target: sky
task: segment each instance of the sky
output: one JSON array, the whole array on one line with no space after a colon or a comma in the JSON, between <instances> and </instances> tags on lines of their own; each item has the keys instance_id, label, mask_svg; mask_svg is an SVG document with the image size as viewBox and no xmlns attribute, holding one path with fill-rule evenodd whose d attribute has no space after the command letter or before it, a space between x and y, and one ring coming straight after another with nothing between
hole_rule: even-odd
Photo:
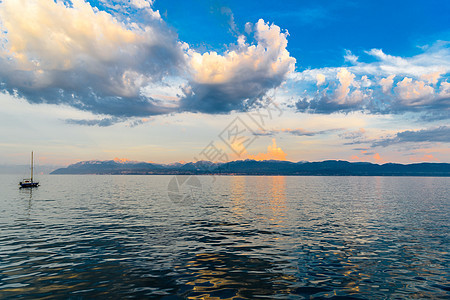
<instances>
[{"instance_id":1,"label":"sky","mask_svg":"<svg viewBox=\"0 0 450 300\"><path fill-rule=\"evenodd\" d=\"M28 164L31 149L35 151L37 164L62 166L85 160L126 160L165 163L207 160L222 162L239 159L314 161L334 159L380 163L450 162L450 1L250 1L96 0L0 0L0 164Z\"/></svg>"}]
</instances>

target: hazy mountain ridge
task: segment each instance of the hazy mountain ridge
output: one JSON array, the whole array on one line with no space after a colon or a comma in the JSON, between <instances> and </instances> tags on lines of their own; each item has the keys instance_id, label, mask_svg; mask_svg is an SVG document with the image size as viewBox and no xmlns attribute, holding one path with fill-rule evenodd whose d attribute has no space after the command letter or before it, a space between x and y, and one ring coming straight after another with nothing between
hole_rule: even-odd
<instances>
[{"instance_id":1,"label":"hazy mountain ridge","mask_svg":"<svg viewBox=\"0 0 450 300\"><path fill-rule=\"evenodd\" d=\"M49 174L110 174L114 175L125 174L148 175L174 175L178 174L195 175L217 174L228 175L295 175L356 176L450 176L450 164L446 163L422 163L406 164L388 163L380 165L367 162L352 162L336 160L329 160L318 162L297 162L268 160L264 161L248 160L241 160L224 163L215 163L207 161L203 161L184 163L162 164L143 162L120 162L112 160L102 161L94 160L96 161L85 161L76 163L64 168L59 168Z\"/></svg>"}]
</instances>

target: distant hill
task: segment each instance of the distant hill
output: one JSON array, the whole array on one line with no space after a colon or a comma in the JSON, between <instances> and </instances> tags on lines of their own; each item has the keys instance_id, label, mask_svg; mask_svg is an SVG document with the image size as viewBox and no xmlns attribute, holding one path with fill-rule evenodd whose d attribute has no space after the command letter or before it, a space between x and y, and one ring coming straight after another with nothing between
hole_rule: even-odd
<instances>
[{"instance_id":1,"label":"distant hill","mask_svg":"<svg viewBox=\"0 0 450 300\"><path fill-rule=\"evenodd\" d=\"M301 175L316 176L320 175L327 176L446 176L450 176L450 164L446 163L423 163L407 164L387 163L382 165L365 162L352 162L336 160L330 160L318 162L296 162L269 160L265 161L245 160L241 160L224 163L216 163L205 161L192 162L183 164L179 163L169 164L161 164L141 162L132 162L128 161L124 162L109 160L107 161L86 161L73 164L65 168L60 168L50 173L53 174L118 174L158 175L168 174L205 175L209 174L230 175Z\"/></svg>"}]
</instances>

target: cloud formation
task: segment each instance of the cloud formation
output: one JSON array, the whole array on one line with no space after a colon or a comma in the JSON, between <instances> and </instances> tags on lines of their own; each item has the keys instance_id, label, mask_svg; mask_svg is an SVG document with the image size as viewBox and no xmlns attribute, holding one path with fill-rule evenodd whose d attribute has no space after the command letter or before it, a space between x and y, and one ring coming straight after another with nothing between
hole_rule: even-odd
<instances>
[{"instance_id":1,"label":"cloud formation","mask_svg":"<svg viewBox=\"0 0 450 300\"><path fill-rule=\"evenodd\" d=\"M441 127L420 130L418 131L413 131L409 130L401 132L396 133L395 137L390 137L378 140L373 143L371 147L385 147L396 144L403 143L413 143L430 142L434 143L439 142L446 143L450 143L450 127L446 126L439 126Z\"/></svg>"},{"instance_id":2,"label":"cloud formation","mask_svg":"<svg viewBox=\"0 0 450 300\"><path fill-rule=\"evenodd\" d=\"M150 82L158 81L165 76L178 72L177 67L184 62L184 55L173 33L158 20L144 26L133 23L123 23L104 11L100 11L84 1L74 0L71 5L50 0L31 1L17 0L4 0L0 5L0 17L2 26L0 58L2 88L10 93L24 98L33 103L67 104L83 110L120 117L143 116L166 113L173 111L158 100L141 96L141 88Z\"/></svg>"},{"instance_id":3,"label":"cloud formation","mask_svg":"<svg viewBox=\"0 0 450 300\"><path fill-rule=\"evenodd\" d=\"M422 156L413 156L408 159L413 162L431 162L435 161L438 162L439 160L431 154L425 154Z\"/></svg>"},{"instance_id":4,"label":"cloud formation","mask_svg":"<svg viewBox=\"0 0 450 300\"><path fill-rule=\"evenodd\" d=\"M67 119L64 121L68 124L71 124L89 126L94 126L105 127L110 126L122 120L119 119L114 117L110 118L96 119L89 120L85 119Z\"/></svg>"},{"instance_id":5,"label":"cloud formation","mask_svg":"<svg viewBox=\"0 0 450 300\"><path fill-rule=\"evenodd\" d=\"M450 42L439 41L417 56L403 57L389 55L381 49L372 49L356 55L347 49L344 59L351 66L311 69L295 72L296 59L287 50L289 33L261 19L255 24L245 23L245 34L239 32L231 9L223 7L220 12L229 18L229 27L238 40L222 53L212 51L204 53L181 41L152 7L153 0L100 0L97 8L84 0L2 0L0 4L0 91L24 98L31 103L64 104L114 120L190 111L213 114L248 110L287 81L290 87L291 99L287 105L300 112L325 114L358 111L375 114L395 114L410 112L421 114L422 121L432 121L450 118ZM372 62L364 62L368 56Z\"/></svg>"},{"instance_id":6,"label":"cloud formation","mask_svg":"<svg viewBox=\"0 0 450 300\"><path fill-rule=\"evenodd\" d=\"M181 101L181 109L190 111L210 113L224 113L233 110L246 111L246 105L262 98L269 90L278 86L285 80L288 74L294 71L296 61L287 50L287 32L282 32L279 26L269 24L260 19L253 28L256 44L250 44L246 42L246 37L241 35L233 49L221 54L214 52L200 53L194 50L188 49L187 54L189 61L189 68L192 74L188 96Z\"/></svg>"},{"instance_id":7,"label":"cloud formation","mask_svg":"<svg viewBox=\"0 0 450 300\"><path fill-rule=\"evenodd\" d=\"M419 112L425 115L424 119L444 119L450 117L450 91L448 77L450 70L450 51L448 42L439 42L425 50L422 54L407 58L399 57L386 54L380 49L372 49L365 54L377 60L367 64L347 50L346 59L355 65L348 67L312 69L299 72L292 76L293 80L306 89L303 95L295 102L295 106L299 112L322 113L360 111L368 113L390 113Z\"/></svg>"},{"instance_id":8,"label":"cloud formation","mask_svg":"<svg viewBox=\"0 0 450 300\"><path fill-rule=\"evenodd\" d=\"M246 42L244 36L239 36L237 45L231 45L229 50L222 54L214 52L201 53L180 41L152 7L153 1L138 0L128 1L100 1L109 11L103 11L82 0L63 1L43 0L5 0L0 3L1 30L0 35L0 89L18 97L22 97L32 103L66 104L79 109L118 118L141 117L187 111L211 113L226 113L232 110L246 110L245 102L263 98L267 91L280 85L289 73L294 70L295 61L286 50L288 32L282 32L278 26L259 20L253 28L255 44ZM138 20L127 18L126 10L147 14Z\"/></svg>"},{"instance_id":9,"label":"cloud formation","mask_svg":"<svg viewBox=\"0 0 450 300\"><path fill-rule=\"evenodd\" d=\"M371 152L370 152L366 149L353 149L356 150L360 150L361 154L361 156L353 155L349 158L354 161L369 162L374 162L380 164L386 162L380 155L379 153Z\"/></svg>"},{"instance_id":10,"label":"cloud formation","mask_svg":"<svg viewBox=\"0 0 450 300\"><path fill-rule=\"evenodd\" d=\"M312 131L306 130L302 128L297 128L293 129L289 128L283 128L281 129L275 129L260 131L255 132L254 135L259 136L272 136L278 133L288 133L295 136L314 136L342 130L343 129L332 129L316 131Z\"/></svg>"},{"instance_id":11,"label":"cloud formation","mask_svg":"<svg viewBox=\"0 0 450 300\"><path fill-rule=\"evenodd\" d=\"M359 144L366 142L367 138L366 135L366 131L363 127L358 130L354 131L349 131L339 134L339 137L346 140L349 140L349 142L345 142L344 145L348 145ZM367 149L363 148L365 149L358 149L356 150L361 150L363 154L364 154Z\"/></svg>"},{"instance_id":12,"label":"cloud formation","mask_svg":"<svg viewBox=\"0 0 450 300\"><path fill-rule=\"evenodd\" d=\"M317 90L313 96L308 95L295 103L295 105L298 111L317 113L328 113L338 111L351 111L356 107L360 107L364 105L364 101L369 98L369 92L363 90L361 87L368 86L368 81L367 76L361 79L360 83L355 80L355 75L346 68L338 68L334 76L335 80L331 84L325 85L322 90ZM316 85L319 87L325 84L325 75L318 73L316 76L317 81Z\"/></svg>"},{"instance_id":13,"label":"cloud formation","mask_svg":"<svg viewBox=\"0 0 450 300\"><path fill-rule=\"evenodd\" d=\"M413 81L412 78L405 77L402 81L398 82L396 87L394 89L397 95L399 100L403 102L401 103L406 106L416 106L425 104L433 100L434 89L432 86L428 85L423 81Z\"/></svg>"},{"instance_id":14,"label":"cloud formation","mask_svg":"<svg viewBox=\"0 0 450 300\"><path fill-rule=\"evenodd\" d=\"M267 153L259 153L256 155L247 155L247 159L251 159L260 161L267 160L286 160L286 154L281 148L277 146L276 141L275 139L272 139L272 145L269 145L267 149Z\"/></svg>"}]
</instances>

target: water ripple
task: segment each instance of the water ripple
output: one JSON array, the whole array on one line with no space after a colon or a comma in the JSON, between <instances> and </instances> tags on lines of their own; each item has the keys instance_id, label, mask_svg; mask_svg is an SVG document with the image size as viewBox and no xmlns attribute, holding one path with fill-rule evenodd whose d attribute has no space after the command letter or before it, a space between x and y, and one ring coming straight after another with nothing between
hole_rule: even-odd
<instances>
[{"instance_id":1,"label":"water ripple","mask_svg":"<svg viewBox=\"0 0 450 300\"><path fill-rule=\"evenodd\" d=\"M218 177L213 185L208 177L201 178L203 188L198 199L188 206L173 204L167 196L167 186L171 176L41 176L41 188L30 190L18 190L15 176L0 176L0 298L95 298L214 299L301 299L320 298L343 299L390 299L419 298L446 299L450 298L450 231L449 178L341 177Z\"/></svg>"}]
</instances>

